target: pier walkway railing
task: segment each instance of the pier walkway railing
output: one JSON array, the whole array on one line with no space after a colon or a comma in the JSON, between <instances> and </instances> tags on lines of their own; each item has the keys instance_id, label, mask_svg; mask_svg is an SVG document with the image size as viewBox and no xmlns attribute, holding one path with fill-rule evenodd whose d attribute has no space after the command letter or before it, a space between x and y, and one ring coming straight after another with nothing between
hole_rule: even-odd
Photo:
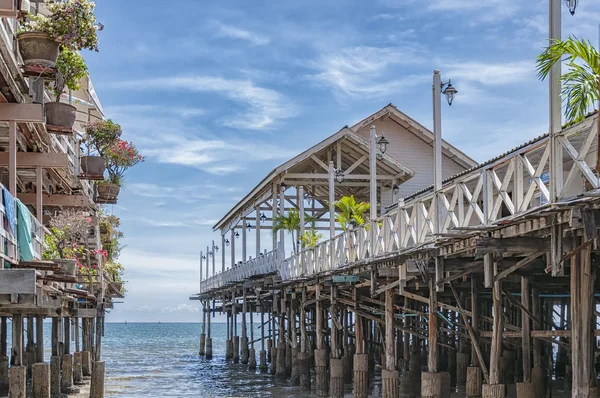
<instances>
[{"instance_id":1,"label":"pier walkway railing","mask_svg":"<svg viewBox=\"0 0 600 398\"><path fill-rule=\"evenodd\" d=\"M437 195L431 187L404 199L377 221L345 232L284 259L275 252L271 252L269 257L251 260L203 282L201 293L254 276L278 271L283 281L307 277L341 268L354 263L399 252L432 243L439 237L462 234L495 226L502 222L551 205L550 184L554 184L555 203L583 194L588 189L596 190L600 189L600 181L592 170L596 157L591 150L595 142L598 119L597 114L589 117L583 122L562 131L555 141L557 155L555 173L551 173L551 141L548 135L541 136L474 168L446 180Z\"/></svg>"}]
</instances>

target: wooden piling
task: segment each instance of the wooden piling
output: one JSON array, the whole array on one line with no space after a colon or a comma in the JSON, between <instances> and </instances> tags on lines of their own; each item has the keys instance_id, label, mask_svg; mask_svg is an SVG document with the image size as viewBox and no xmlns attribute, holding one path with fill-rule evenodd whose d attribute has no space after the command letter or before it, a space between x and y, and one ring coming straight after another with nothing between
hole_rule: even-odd
<instances>
[{"instance_id":1,"label":"wooden piling","mask_svg":"<svg viewBox=\"0 0 600 398\"><path fill-rule=\"evenodd\" d=\"M26 398L26 381L27 367L20 365L12 365L9 370L9 398ZM13 316L13 323L14 321L14 315Z\"/></svg>"},{"instance_id":2,"label":"wooden piling","mask_svg":"<svg viewBox=\"0 0 600 398\"><path fill-rule=\"evenodd\" d=\"M44 328L43 322L44 316L36 316L36 363L40 363L44 362L44 339L43 326Z\"/></svg>"},{"instance_id":3,"label":"wooden piling","mask_svg":"<svg viewBox=\"0 0 600 398\"><path fill-rule=\"evenodd\" d=\"M353 385L354 398L367 398L368 396L369 379L368 366L368 356L365 352L364 327L364 323L362 318L357 311L360 296L358 289L354 288L353 291L355 309L355 340L356 352L354 356L353 369L354 367L354 387Z\"/></svg>"},{"instance_id":4,"label":"wooden piling","mask_svg":"<svg viewBox=\"0 0 600 398\"><path fill-rule=\"evenodd\" d=\"M276 362L277 362L276 369L276 377L280 379L284 379L287 377L286 362L286 355L285 328L285 301L285 291L281 290L281 305L279 309L278 319L279 327L279 335L277 351Z\"/></svg>"},{"instance_id":5,"label":"wooden piling","mask_svg":"<svg viewBox=\"0 0 600 398\"><path fill-rule=\"evenodd\" d=\"M76 385L80 385L84 384L83 381L82 357L82 352L75 352L73 355L73 383Z\"/></svg>"},{"instance_id":6,"label":"wooden piling","mask_svg":"<svg viewBox=\"0 0 600 398\"><path fill-rule=\"evenodd\" d=\"M259 355L259 370L264 373L268 370L267 359L267 353L265 349L265 336L264 332L265 328L264 314L264 310L262 301L260 305L261 315L261 349Z\"/></svg>"},{"instance_id":7,"label":"wooden piling","mask_svg":"<svg viewBox=\"0 0 600 398\"><path fill-rule=\"evenodd\" d=\"M200 337L200 344L199 353L200 357L205 355L206 337L205 331L206 323L206 302L202 300L201 304L203 317L202 318L202 327Z\"/></svg>"},{"instance_id":8,"label":"wooden piling","mask_svg":"<svg viewBox=\"0 0 600 398\"><path fill-rule=\"evenodd\" d=\"M73 386L73 354L64 354L62 357L62 363L61 386L61 393L68 394L79 393L79 389Z\"/></svg>"},{"instance_id":9,"label":"wooden piling","mask_svg":"<svg viewBox=\"0 0 600 398\"><path fill-rule=\"evenodd\" d=\"M242 330L241 343L240 341L241 347L241 364L248 364L249 360L249 353L248 340L246 320L247 306L246 288L243 287L242 317L242 325L241 323Z\"/></svg>"},{"instance_id":10,"label":"wooden piling","mask_svg":"<svg viewBox=\"0 0 600 398\"><path fill-rule=\"evenodd\" d=\"M300 348L298 343L297 328L297 308L296 293L295 290L292 294L290 308L290 329L292 346L291 347L292 358L291 369L290 381L292 385L296 386L300 385L300 380L299 357Z\"/></svg>"},{"instance_id":11,"label":"wooden piling","mask_svg":"<svg viewBox=\"0 0 600 398\"><path fill-rule=\"evenodd\" d=\"M52 397L61 397L61 357L52 355L50 359L50 365L51 387L51 393Z\"/></svg>"},{"instance_id":12,"label":"wooden piling","mask_svg":"<svg viewBox=\"0 0 600 398\"><path fill-rule=\"evenodd\" d=\"M249 315L250 321L250 344L248 364L248 368L252 371L256 370L257 365L256 360L256 354L254 346L254 308L250 305L250 311Z\"/></svg>"},{"instance_id":13,"label":"wooden piling","mask_svg":"<svg viewBox=\"0 0 600 398\"><path fill-rule=\"evenodd\" d=\"M329 396L332 398L339 398L344 396L343 364L341 357L341 348L338 339L339 335L336 324L337 326L339 324L337 302L337 289L334 284L331 287L331 297L330 316L332 320L331 325L331 352L330 369L329 392Z\"/></svg>"},{"instance_id":14,"label":"wooden piling","mask_svg":"<svg viewBox=\"0 0 600 398\"><path fill-rule=\"evenodd\" d=\"M316 387L316 393L317 397L328 397L329 393L329 387L328 382L329 382L327 362L328 359L327 350L325 346L323 331L324 327L323 318L323 310L321 302L321 285L316 285L316 328L315 332L316 336L316 349L314 353L315 357Z\"/></svg>"},{"instance_id":15,"label":"wooden piling","mask_svg":"<svg viewBox=\"0 0 600 398\"><path fill-rule=\"evenodd\" d=\"M211 320L210 320L212 312L210 306L208 307L207 320L207 330L206 347L205 358L209 360L212 359L213 355L212 345L211 330ZM213 300L213 304L214 306L214 302Z\"/></svg>"},{"instance_id":16,"label":"wooden piling","mask_svg":"<svg viewBox=\"0 0 600 398\"><path fill-rule=\"evenodd\" d=\"M392 289L385 290L385 369L382 369L382 398L398 398L399 394L398 385L398 378L399 376L396 367L394 331L394 290Z\"/></svg>"},{"instance_id":17,"label":"wooden piling","mask_svg":"<svg viewBox=\"0 0 600 398\"><path fill-rule=\"evenodd\" d=\"M306 288L302 288L302 296L300 306L300 349L298 363L299 361L299 378L301 387L306 391L311 391L310 359L310 354L309 350L310 344L308 338L306 320L307 315L305 306L306 302Z\"/></svg>"},{"instance_id":18,"label":"wooden piling","mask_svg":"<svg viewBox=\"0 0 600 398\"><path fill-rule=\"evenodd\" d=\"M233 349L232 359L234 363L238 363L240 359L240 342L237 327L237 301L235 298L235 291L232 294L232 319L233 341L232 345Z\"/></svg>"}]
</instances>

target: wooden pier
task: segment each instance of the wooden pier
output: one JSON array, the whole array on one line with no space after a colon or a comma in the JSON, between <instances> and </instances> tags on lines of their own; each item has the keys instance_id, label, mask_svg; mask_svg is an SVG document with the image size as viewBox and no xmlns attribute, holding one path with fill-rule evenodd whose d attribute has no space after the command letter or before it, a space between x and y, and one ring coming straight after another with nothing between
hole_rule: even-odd
<instances>
[{"instance_id":1,"label":"wooden pier","mask_svg":"<svg viewBox=\"0 0 600 398\"><path fill-rule=\"evenodd\" d=\"M443 142L444 171L461 167L437 189L424 185L416 193L402 194L402 187L423 172L417 163L404 163L400 145L410 145L409 151L421 151L423 141L432 160L431 133L391 105L352 127L347 127L273 171L214 227L223 235L222 243L234 243L236 231L242 232L243 258L237 264L232 244L231 265L225 263L225 244L221 272L215 272L216 244L208 248L200 292L191 299L200 301L209 326L212 313L227 313L229 341L239 341L236 319L242 313L241 347L235 343L227 358L235 361L241 351L244 362L248 353L247 314L260 314L261 336L250 341L259 345L259 369L266 373L268 360L272 374L323 397L343 397L345 385L353 385L354 397L368 397L376 367L381 377L382 397L449 397L454 390L468 397L543 397L551 389L563 390L575 397L597 397L598 295L597 258L600 221L600 181L595 173L598 113L590 114L583 122L560 131L553 141L545 134L482 164L469 166L470 158ZM299 211L301 235L310 227L330 234L314 246L299 244L282 233L273 235L273 251L262 251L260 230L273 228L273 219L291 209ZM371 218L363 225L342 225L335 217L334 203L347 194L371 203ZM246 228L251 221L256 232L256 258L246 258ZM377 143L382 131L389 142L388 151L383 154ZM211 340L210 327L201 341L200 355L206 352L202 342ZM406 138L410 135L422 139L418 145Z\"/></svg>"}]
</instances>

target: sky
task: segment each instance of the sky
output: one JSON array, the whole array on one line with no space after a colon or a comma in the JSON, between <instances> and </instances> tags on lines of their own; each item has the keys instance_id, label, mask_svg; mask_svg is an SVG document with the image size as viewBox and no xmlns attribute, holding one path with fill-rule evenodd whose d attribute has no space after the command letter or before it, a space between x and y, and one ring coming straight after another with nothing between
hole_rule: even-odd
<instances>
[{"instance_id":1,"label":"sky","mask_svg":"<svg viewBox=\"0 0 600 398\"><path fill-rule=\"evenodd\" d=\"M220 236L211 227L273 168L346 126L353 124L391 103L430 129L432 124L431 83L433 69L440 69L444 80L450 79L459 92L452 106L442 109L443 137L479 162L486 160L548 130L548 83L537 80L534 60L548 42L548 0L509 1L501 0L465 0L279 1L219 1L97 0L96 16L106 27L100 34L100 53L85 53L90 73L106 115L123 126L124 138L135 142L147 161L129 172L117 204L106 209L121 218L125 240L120 260L126 268L127 296L108 316L108 322L199 322L199 303L188 298L198 291L200 251L205 251L213 238L220 247ZM581 0L575 16L571 16L563 5L563 36L576 35L598 44L599 1Z\"/></svg>"}]
</instances>

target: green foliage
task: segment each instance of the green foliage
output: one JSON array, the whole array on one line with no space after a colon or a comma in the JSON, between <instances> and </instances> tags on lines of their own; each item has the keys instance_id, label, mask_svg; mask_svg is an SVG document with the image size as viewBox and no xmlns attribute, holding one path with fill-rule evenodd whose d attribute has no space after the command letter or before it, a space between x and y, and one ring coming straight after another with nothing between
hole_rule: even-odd
<instances>
[{"instance_id":1,"label":"green foliage","mask_svg":"<svg viewBox=\"0 0 600 398\"><path fill-rule=\"evenodd\" d=\"M75 91L81 89L80 79L87 75L88 70L84 60L78 53L68 50L63 50L59 55L56 64L56 66L58 73L53 89L57 102L60 101L60 97L64 91L65 87Z\"/></svg>"},{"instance_id":2,"label":"green foliage","mask_svg":"<svg viewBox=\"0 0 600 398\"><path fill-rule=\"evenodd\" d=\"M73 259L84 253L84 248L80 245L80 241L88 236L92 219L81 211L76 211L66 210L52 217L50 221L50 233L45 234L45 240L46 248L42 254L43 260L64 259Z\"/></svg>"},{"instance_id":3,"label":"green foliage","mask_svg":"<svg viewBox=\"0 0 600 398\"><path fill-rule=\"evenodd\" d=\"M294 209L289 210L287 215L283 214L273 214L273 227L272 231L274 235L282 230L286 231L292 235L292 239L294 242L294 248L296 248L296 238L299 233L301 228L300 215L298 210ZM304 217L305 223L314 223L315 219L305 212Z\"/></svg>"},{"instance_id":4,"label":"green foliage","mask_svg":"<svg viewBox=\"0 0 600 398\"><path fill-rule=\"evenodd\" d=\"M569 70L560 77L567 125L571 125L582 121L594 103L600 99L600 68L598 52L589 41L571 37L566 40L555 40L548 46L544 52L537 57L537 65L538 77L542 80L546 79L549 75L553 65L558 62L565 62Z\"/></svg>"},{"instance_id":5,"label":"green foliage","mask_svg":"<svg viewBox=\"0 0 600 398\"><path fill-rule=\"evenodd\" d=\"M125 171L144 161L145 158L141 155L133 143L119 139L107 148L104 155L106 159L108 178L108 182L120 185L122 181Z\"/></svg>"},{"instance_id":6,"label":"green foliage","mask_svg":"<svg viewBox=\"0 0 600 398\"><path fill-rule=\"evenodd\" d=\"M345 232L349 226L361 226L365 224L365 220L364 213L370 209L370 204L366 202L357 203L353 195L350 196L344 196L333 204L338 208L338 212L336 215L336 219Z\"/></svg>"},{"instance_id":7,"label":"green foliage","mask_svg":"<svg viewBox=\"0 0 600 398\"><path fill-rule=\"evenodd\" d=\"M107 150L119 140L122 134L121 126L110 119L106 120L103 120L91 122L86 124L85 127L86 137L85 135L84 143L87 147L89 153L96 151L100 156L104 157Z\"/></svg>"},{"instance_id":8,"label":"green foliage","mask_svg":"<svg viewBox=\"0 0 600 398\"><path fill-rule=\"evenodd\" d=\"M319 233L314 229L309 229L311 230L306 230L302 236L301 234L301 238L302 246L305 247L315 247L323 237L323 234Z\"/></svg>"},{"instance_id":9,"label":"green foliage","mask_svg":"<svg viewBox=\"0 0 600 398\"><path fill-rule=\"evenodd\" d=\"M83 49L98 51L98 42L97 31L103 29L103 24L97 23L94 13L95 3L89 0L68 0L60 2L46 3L51 15L47 16L40 14L30 16L30 19L22 25L19 33L32 32L40 32L48 34L48 36L60 43L62 48L74 51L79 51Z\"/></svg>"}]
</instances>

